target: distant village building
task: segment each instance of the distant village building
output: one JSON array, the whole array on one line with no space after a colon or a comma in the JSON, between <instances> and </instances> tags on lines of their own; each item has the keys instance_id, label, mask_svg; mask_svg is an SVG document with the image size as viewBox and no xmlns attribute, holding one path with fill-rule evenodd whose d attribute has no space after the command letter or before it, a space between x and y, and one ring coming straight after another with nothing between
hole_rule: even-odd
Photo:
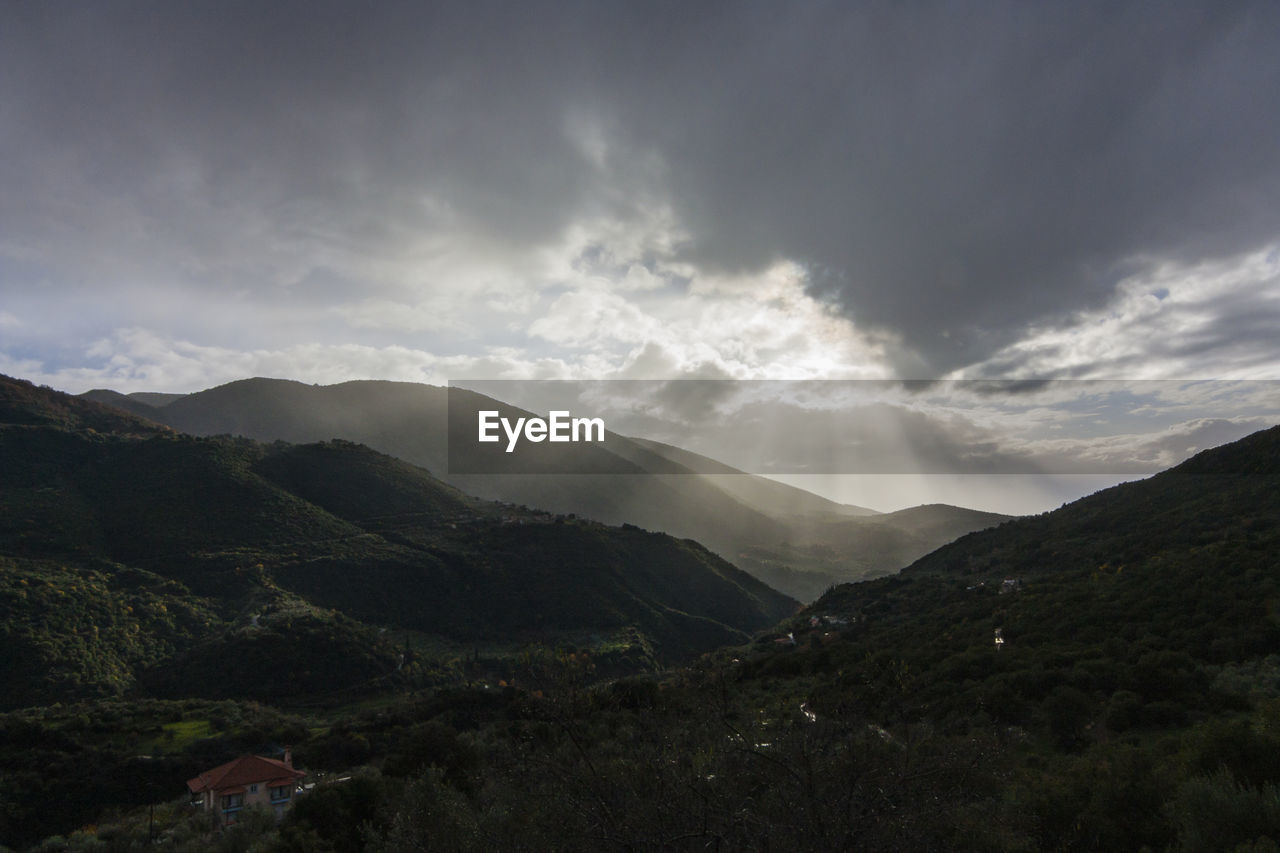
<instances>
[{"instance_id":1,"label":"distant village building","mask_svg":"<svg viewBox=\"0 0 1280 853\"><path fill-rule=\"evenodd\" d=\"M187 782L194 804L216 815L220 824L226 826L236 823L242 809L257 806L271 810L279 821L294 800L299 781L306 775L292 766L291 752L286 749L282 760L246 755L202 773Z\"/></svg>"}]
</instances>

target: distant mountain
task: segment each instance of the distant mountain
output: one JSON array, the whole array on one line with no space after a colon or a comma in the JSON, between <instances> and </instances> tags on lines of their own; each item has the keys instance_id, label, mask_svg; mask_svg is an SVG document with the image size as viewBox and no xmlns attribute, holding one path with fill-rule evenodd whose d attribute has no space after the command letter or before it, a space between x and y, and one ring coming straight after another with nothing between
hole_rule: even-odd
<instances>
[{"instance_id":1,"label":"distant mountain","mask_svg":"<svg viewBox=\"0 0 1280 853\"><path fill-rule=\"evenodd\" d=\"M949 541L973 531L994 527L1014 517L1006 515L942 504L926 504L876 516L875 522L911 532L922 537L943 538Z\"/></svg>"},{"instance_id":2,"label":"distant mountain","mask_svg":"<svg viewBox=\"0 0 1280 853\"><path fill-rule=\"evenodd\" d=\"M195 393L148 411L148 416L188 433L199 435L240 435L264 441L314 442L337 438L355 441L426 468L471 495L562 513L570 513L611 524L629 523L698 541L780 590L807 601L835 583L890 573L962 533L997 523L1007 517L938 505L926 512L884 515L859 507L840 504L765 478L746 474L706 457L668 445L609 433L603 445L541 445L527 459L532 473L485 474L450 471L449 447L450 421L470 439L477 410L495 408L511 418L531 414L471 391L405 383L360 380L325 387L274 379L250 379Z\"/></svg>"},{"instance_id":3,"label":"distant mountain","mask_svg":"<svg viewBox=\"0 0 1280 853\"><path fill-rule=\"evenodd\" d=\"M149 392L135 392L127 395L108 389L94 389L76 396L113 406L147 417L153 416L155 409L188 396L184 394Z\"/></svg>"},{"instance_id":4,"label":"distant mountain","mask_svg":"<svg viewBox=\"0 0 1280 853\"><path fill-rule=\"evenodd\" d=\"M147 392L133 392L125 396L133 401L157 408L162 407L182 398L188 395L177 393Z\"/></svg>"},{"instance_id":5,"label":"distant mountain","mask_svg":"<svg viewBox=\"0 0 1280 853\"><path fill-rule=\"evenodd\" d=\"M330 694L403 680L404 650L381 633L387 629L466 642L548 640L581 634L631 632L662 661L672 662L747 636L793 611L797 604L695 544L659 534L499 506L472 498L406 462L342 440L301 446L183 436L101 405L0 377L0 669L7 707L132 690L161 695L293 697Z\"/></svg>"},{"instance_id":6,"label":"distant mountain","mask_svg":"<svg viewBox=\"0 0 1280 853\"><path fill-rule=\"evenodd\" d=\"M153 419L156 407L143 401L136 400L130 396L108 389L94 389L76 396L80 399L95 402L115 407L147 419Z\"/></svg>"}]
</instances>

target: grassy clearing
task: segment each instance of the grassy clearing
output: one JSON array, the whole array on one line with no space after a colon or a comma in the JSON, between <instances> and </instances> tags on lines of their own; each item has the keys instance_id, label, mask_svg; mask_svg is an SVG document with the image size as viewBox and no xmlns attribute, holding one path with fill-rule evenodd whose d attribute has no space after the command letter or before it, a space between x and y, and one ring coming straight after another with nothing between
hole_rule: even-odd
<instances>
[{"instance_id":1,"label":"grassy clearing","mask_svg":"<svg viewBox=\"0 0 1280 853\"><path fill-rule=\"evenodd\" d=\"M198 740L213 736L215 731L209 719L192 719L163 724L161 737L165 746L171 749L181 750Z\"/></svg>"}]
</instances>

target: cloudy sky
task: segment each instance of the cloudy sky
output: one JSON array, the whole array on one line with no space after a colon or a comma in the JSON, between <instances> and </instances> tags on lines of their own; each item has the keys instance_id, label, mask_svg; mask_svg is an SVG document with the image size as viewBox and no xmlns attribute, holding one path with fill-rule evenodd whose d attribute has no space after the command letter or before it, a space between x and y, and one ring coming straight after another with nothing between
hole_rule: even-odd
<instances>
[{"instance_id":1,"label":"cloudy sky","mask_svg":"<svg viewBox=\"0 0 1280 853\"><path fill-rule=\"evenodd\" d=\"M4 3L0 16L0 371L75 392L91 389L189 391L256 374L310 381L580 378L872 379L1004 378L1280 380L1280 5L1273 3L806 2L365 3L197 2ZM1210 420L1272 418L1237 401L1181 413L1159 430Z\"/></svg>"}]
</instances>

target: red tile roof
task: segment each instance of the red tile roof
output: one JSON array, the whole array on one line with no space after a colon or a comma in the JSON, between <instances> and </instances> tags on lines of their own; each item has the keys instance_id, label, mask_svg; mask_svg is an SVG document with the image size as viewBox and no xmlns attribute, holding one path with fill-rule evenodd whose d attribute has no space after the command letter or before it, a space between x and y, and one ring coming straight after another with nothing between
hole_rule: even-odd
<instances>
[{"instance_id":1,"label":"red tile roof","mask_svg":"<svg viewBox=\"0 0 1280 853\"><path fill-rule=\"evenodd\" d=\"M202 773L186 782L192 794L206 791L225 792L232 788L240 788L253 783L279 786L291 784L306 774L281 761L252 755L244 755L232 761Z\"/></svg>"}]
</instances>

